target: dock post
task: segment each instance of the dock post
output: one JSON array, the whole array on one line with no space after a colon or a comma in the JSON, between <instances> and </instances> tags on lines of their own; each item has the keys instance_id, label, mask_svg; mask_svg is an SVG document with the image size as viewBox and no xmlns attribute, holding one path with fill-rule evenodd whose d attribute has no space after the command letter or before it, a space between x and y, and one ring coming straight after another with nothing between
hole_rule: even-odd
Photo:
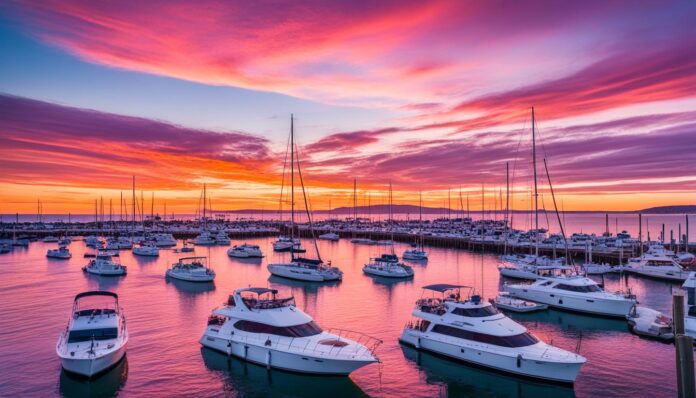
<instances>
[{"instance_id":1,"label":"dock post","mask_svg":"<svg viewBox=\"0 0 696 398\"><path fill-rule=\"evenodd\" d=\"M673 315L675 338L675 346L677 374L677 389L679 398L692 398L696 397L696 388L694 372L693 339L689 336L684 336L684 291L680 289L673 292Z\"/></svg>"},{"instance_id":2,"label":"dock post","mask_svg":"<svg viewBox=\"0 0 696 398\"><path fill-rule=\"evenodd\" d=\"M686 231L685 244L685 251L688 252L689 252L689 242L688 244L689 238L689 217L687 213L685 216L685 227Z\"/></svg>"}]
</instances>

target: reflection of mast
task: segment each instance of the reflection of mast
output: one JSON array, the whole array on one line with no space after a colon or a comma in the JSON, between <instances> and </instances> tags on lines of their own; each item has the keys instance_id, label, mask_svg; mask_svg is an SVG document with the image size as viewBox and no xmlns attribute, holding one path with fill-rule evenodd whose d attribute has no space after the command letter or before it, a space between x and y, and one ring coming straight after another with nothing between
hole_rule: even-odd
<instances>
[{"instance_id":1,"label":"reflection of mast","mask_svg":"<svg viewBox=\"0 0 696 398\"><path fill-rule=\"evenodd\" d=\"M538 242L539 238L538 234L539 232L539 228L538 221L539 223L538 208L538 193L537 180L536 157L536 149L535 126L535 118L534 107L532 107L532 145L533 165L534 187L534 200L535 222L535 256L537 256L538 258L539 250Z\"/></svg>"}]
</instances>

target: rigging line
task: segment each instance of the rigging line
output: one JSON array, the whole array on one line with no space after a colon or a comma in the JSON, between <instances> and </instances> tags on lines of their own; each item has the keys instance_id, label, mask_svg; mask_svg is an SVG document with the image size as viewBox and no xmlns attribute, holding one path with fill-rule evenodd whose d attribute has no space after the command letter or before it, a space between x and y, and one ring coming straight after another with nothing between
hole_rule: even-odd
<instances>
[{"instance_id":1,"label":"rigging line","mask_svg":"<svg viewBox=\"0 0 696 398\"><path fill-rule=\"evenodd\" d=\"M310 228L310 230L317 257L318 260L322 261L321 258L316 238L312 219L310 206L308 200L308 196L306 192L300 165L299 159L300 155L298 147L295 142L295 152L297 152L296 161L297 162L298 176L299 176L302 189L304 202Z\"/></svg>"},{"instance_id":2,"label":"rigging line","mask_svg":"<svg viewBox=\"0 0 696 398\"><path fill-rule=\"evenodd\" d=\"M290 137L289 135L287 141L286 146L286 150L283 165L283 170L281 182L281 189L280 196L278 214L280 220L282 224L282 207L283 199L284 185L286 173L287 161L288 155L290 148Z\"/></svg>"}]
</instances>

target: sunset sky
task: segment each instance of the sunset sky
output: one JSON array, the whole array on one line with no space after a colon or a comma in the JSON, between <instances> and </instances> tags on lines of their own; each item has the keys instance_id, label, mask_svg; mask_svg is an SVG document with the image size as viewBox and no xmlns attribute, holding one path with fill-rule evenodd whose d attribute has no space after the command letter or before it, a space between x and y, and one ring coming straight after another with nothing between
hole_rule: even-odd
<instances>
[{"instance_id":1,"label":"sunset sky","mask_svg":"<svg viewBox=\"0 0 696 398\"><path fill-rule=\"evenodd\" d=\"M45 213L90 213L95 197L118 200L121 191L129 198L132 175L148 199L153 191L158 205L179 213L194 213L203 182L208 184L214 209L277 209L291 113L294 117L303 175L315 209L350 205L354 177L363 198L369 190L372 203L383 203L391 180L396 202L417 204L420 190L427 206L443 206L451 189L453 209L458 207L458 194L469 195L472 208L480 208L482 184L488 209L505 189L505 166L509 162L516 209L528 209L531 171L531 106L537 111L538 169L546 207L552 206L542 160L546 157L554 188L565 210L631 210L654 206L696 204L696 1L604 1L600 2L518 1L248 1L3 1L0 14L0 213L33 213L40 198Z\"/></svg>"}]
</instances>

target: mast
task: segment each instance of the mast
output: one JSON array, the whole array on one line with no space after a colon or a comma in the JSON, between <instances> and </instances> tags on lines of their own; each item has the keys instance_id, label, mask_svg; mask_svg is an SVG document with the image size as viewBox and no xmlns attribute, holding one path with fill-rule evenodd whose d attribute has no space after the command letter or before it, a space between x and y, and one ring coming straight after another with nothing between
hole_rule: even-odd
<instances>
[{"instance_id":1,"label":"mast","mask_svg":"<svg viewBox=\"0 0 696 398\"><path fill-rule=\"evenodd\" d=\"M135 229L135 199L136 201L135 194L135 176L133 176L132 179L132 231L134 235Z\"/></svg>"},{"instance_id":2,"label":"mast","mask_svg":"<svg viewBox=\"0 0 696 398\"><path fill-rule=\"evenodd\" d=\"M505 232L504 250L504 254L507 254L507 248L509 225L508 216L509 218L509 162L506 162L506 194L505 217Z\"/></svg>"},{"instance_id":3,"label":"mast","mask_svg":"<svg viewBox=\"0 0 696 398\"><path fill-rule=\"evenodd\" d=\"M295 206L294 199L294 117L291 113L291 129L290 136L291 158L291 200L291 240L292 244L290 252L291 252L291 261L294 260L294 227L295 223L294 204Z\"/></svg>"},{"instance_id":4,"label":"mast","mask_svg":"<svg viewBox=\"0 0 696 398\"><path fill-rule=\"evenodd\" d=\"M533 162L534 188L534 199L535 221L535 256L539 257L538 256L539 252L538 239L539 226L538 224L539 220L538 211L538 195L537 178L536 157L535 116L534 106L532 108L532 126Z\"/></svg>"},{"instance_id":5,"label":"mast","mask_svg":"<svg viewBox=\"0 0 696 398\"><path fill-rule=\"evenodd\" d=\"M354 223L357 222L357 182L356 178L354 178L353 191L353 216L354 214L353 221Z\"/></svg>"}]
</instances>

